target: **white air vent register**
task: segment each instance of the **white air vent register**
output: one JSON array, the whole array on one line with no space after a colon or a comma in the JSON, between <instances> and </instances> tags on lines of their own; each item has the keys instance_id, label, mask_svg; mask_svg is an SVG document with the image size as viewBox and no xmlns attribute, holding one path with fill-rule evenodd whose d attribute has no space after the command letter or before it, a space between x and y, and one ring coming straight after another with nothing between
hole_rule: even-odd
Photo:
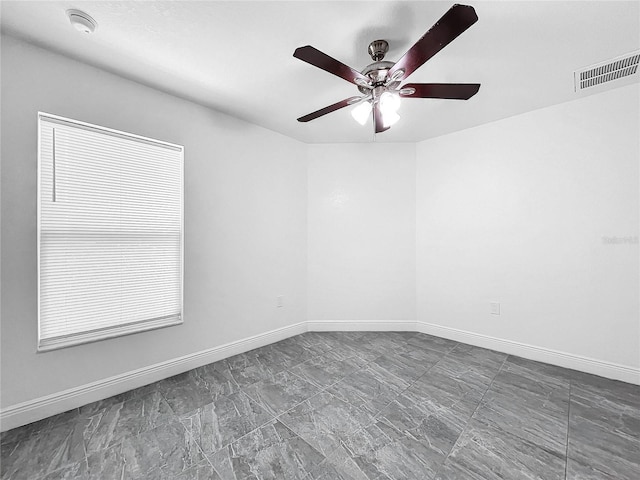
<instances>
[{"instance_id":1,"label":"white air vent register","mask_svg":"<svg viewBox=\"0 0 640 480\"><path fill-rule=\"evenodd\" d=\"M624 77L638 74L638 66L640 62L640 50L638 50L597 64L588 66L574 72L574 84L576 92Z\"/></svg>"}]
</instances>

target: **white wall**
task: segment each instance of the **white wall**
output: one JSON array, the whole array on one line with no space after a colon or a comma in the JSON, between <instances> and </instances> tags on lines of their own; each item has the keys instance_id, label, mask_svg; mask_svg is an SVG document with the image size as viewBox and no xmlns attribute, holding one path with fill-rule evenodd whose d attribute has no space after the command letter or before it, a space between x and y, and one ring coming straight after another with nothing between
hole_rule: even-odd
<instances>
[{"instance_id":1,"label":"white wall","mask_svg":"<svg viewBox=\"0 0 640 480\"><path fill-rule=\"evenodd\" d=\"M630 367L640 367L639 244L603 244L603 237L637 237L639 233L639 90L636 84L423 142L417 145L417 321L498 338ZM489 315L489 302L501 302L501 316Z\"/></svg>"},{"instance_id":2,"label":"white wall","mask_svg":"<svg viewBox=\"0 0 640 480\"><path fill-rule=\"evenodd\" d=\"M637 84L413 145L409 144L303 145L280 135L4 36L2 40L2 236L2 297L1 340L2 408L300 322L342 321L416 321L522 343L637 368L640 364L638 244L607 245L602 236L638 236L639 201L638 88ZM39 110L185 145L185 325L39 354L35 354L37 321L36 206L36 115ZM502 303L501 316L488 315L492 300ZM285 295L285 308L276 308L275 296Z\"/></svg>"},{"instance_id":3,"label":"white wall","mask_svg":"<svg viewBox=\"0 0 640 480\"><path fill-rule=\"evenodd\" d=\"M415 320L415 144L334 144L309 146L308 195L308 320Z\"/></svg>"},{"instance_id":4,"label":"white wall","mask_svg":"<svg viewBox=\"0 0 640 480\"><path fill-rule=\"evenodd\" d=\"M13 39L2 36L1 118L2 124L2 299L1 338L2 408L258 334L305 320L306 314L306 188L306 147L299 142ZM36 354L37 310L36 164L37 116L38 110L185 145L185 258L184 325L44 353ZM276 308L276 295L285 295L285 308Z\"/></svg>"}]
</instances>

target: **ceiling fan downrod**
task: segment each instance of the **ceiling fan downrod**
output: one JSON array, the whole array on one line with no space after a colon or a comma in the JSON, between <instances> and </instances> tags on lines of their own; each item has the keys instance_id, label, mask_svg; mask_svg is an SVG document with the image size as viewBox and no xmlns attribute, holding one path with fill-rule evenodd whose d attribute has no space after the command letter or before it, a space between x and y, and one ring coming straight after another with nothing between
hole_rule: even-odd
<instances>
[{"instance_id":1,"label":"ceiling fan downrod","mask_svg":"<svg viewBox=\"0 0 640 480\"><path fill-rule=\"evenodd\" d=\"M387 41L381 39L379 40L375 40L370 43L368 47L368 52L374 62L377 62L383 60L385 56L389 49L389 46Z\"/></svg>"}]
</instances>

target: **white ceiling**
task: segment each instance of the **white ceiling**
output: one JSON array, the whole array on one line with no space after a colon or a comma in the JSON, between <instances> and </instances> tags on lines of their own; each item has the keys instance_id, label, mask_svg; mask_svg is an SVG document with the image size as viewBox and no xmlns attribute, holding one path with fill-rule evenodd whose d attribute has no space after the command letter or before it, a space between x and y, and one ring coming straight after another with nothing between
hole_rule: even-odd
<instances>
[{"instance_id":1,"label":"white ceiling","mask_svg":"<svg viewBox=\"0 0 640 480\"><path fill-rule=\"evenodd\" d=\"M359 71L372 61L367 53L368 42L382 37L391 44L386 60L396 60L450 8L454 1L354 1L145 1L1 1L2 31L123 76L194 101L305 142L372 142L372 125L358 126L346 108L305 124L296 121L297 117L357 94L356 86L292 57L295 48L309 44ZM482 83L481 91L468 101L418 99L405 99L400 110L401 120L388 131L378 135L376 141L413 142L474 126L638 81L638 74L585 93L574 93L573 70L640 49L640 2L583 1L470 1L480 20L414 73L410 82L441 82ZM81 34L71 27L64 11L77 7L95 18L99 26L93 35Z\"/></svg>"}]
</instances>

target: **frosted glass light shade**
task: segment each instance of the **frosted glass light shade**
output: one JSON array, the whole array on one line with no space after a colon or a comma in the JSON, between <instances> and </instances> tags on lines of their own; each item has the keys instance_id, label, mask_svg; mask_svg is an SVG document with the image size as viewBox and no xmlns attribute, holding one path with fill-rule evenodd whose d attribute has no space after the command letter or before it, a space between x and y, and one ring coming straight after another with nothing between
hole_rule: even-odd
<instances>
[{"instance_id":1,"label":"frosted glass light shade","mask_svg":"<svg viewBox=\"0 0 640 480\"><path fill-rule=\"evenodd\" d=\"M382 120L384 127L389 127L395 124L400 118L397 112L400 106L400 98L398 94L387 91L380 96L379 103Z\"/></svg>"},{"instance_id":2,"label":"frosted glass light shade","mask_svg":"<svg viewBox=\"0 0 640 480\"><path fill-rule=\"evenodd\" d=\"M386 111L388 112L382 114L382 118L383 126L385 127L389 127L395 124L400 118L400 117L396 112L392 111Z\"/></svg>"},{"instance_id":3,"label":"frosted glass light shade","mask_svg":"<svg viewBox=\"0 0 640 480\"><path fill-rule=\"evenodd\" d=\"M371 104L367 101L363 101L351 110L351 115L360 125L364 125L368 119L372 109Z\"/></svg>"},{"instance_id":4,"label":"frosted glass light shade","mask_svg":"<svg viewBox=\"0 0 640 480\"><path fill-rule=\"evenodd\" d=\"M400 100L399 95L387 91L382 94L379 101L382 114L385 115L389 112L397 112L400 106Z\"/></svg>"}]
</instances>

